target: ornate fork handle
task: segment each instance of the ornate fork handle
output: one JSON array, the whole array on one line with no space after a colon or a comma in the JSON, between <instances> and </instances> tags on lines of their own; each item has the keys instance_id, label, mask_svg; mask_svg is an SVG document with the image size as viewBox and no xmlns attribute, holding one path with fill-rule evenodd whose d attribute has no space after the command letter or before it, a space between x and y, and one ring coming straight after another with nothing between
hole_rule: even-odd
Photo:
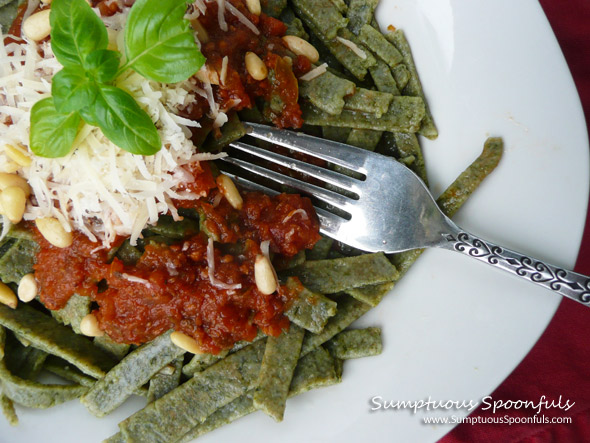
<instances>
[{"instance_id":1,"label":"ornate fork handle","mask_svg":"<svg viewBox=\"0 0 590 443\"><path fill-rule=\"evenodd\" d=\"M544 287L587 306L590 306L590 277L551 265L517 252L502 247L476 237L464 231L457 231L457 233L443 235L444 241L438 245L443 248L459 252L507 271L515 275Z\"/></svg>"}]
</instances>

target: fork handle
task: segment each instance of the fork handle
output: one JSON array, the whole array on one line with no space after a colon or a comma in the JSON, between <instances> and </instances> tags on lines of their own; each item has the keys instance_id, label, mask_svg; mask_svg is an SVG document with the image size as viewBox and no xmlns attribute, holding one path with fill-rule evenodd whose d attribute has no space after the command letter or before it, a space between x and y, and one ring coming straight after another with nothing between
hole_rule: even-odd
<instances>
[{"instance_id":1,"label":"fork handle","mask_svg":"<svg viewBox=\"0 0 590 443\"><path fill-rule=\"evenodd\" d=\"M520 253L502 247L476 237L466 232L460 230L455 233L442 235L444 239L438 246L443 248L453 250L477 259L541 286L590 307L590 277L548 264Z\"/></svg>"}]
</instances>

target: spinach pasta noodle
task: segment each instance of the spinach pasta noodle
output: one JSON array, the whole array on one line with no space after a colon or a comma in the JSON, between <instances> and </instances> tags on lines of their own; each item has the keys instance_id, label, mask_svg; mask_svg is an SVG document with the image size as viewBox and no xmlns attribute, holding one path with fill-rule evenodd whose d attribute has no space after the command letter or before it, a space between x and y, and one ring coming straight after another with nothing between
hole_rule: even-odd
<instances>
[{"instance_id":1,"label":"spinach pasta noodle","mask_svg":"<svg viewBox=\"0 0 590 443\"><path fill-rule=\"evenodd\" d=\"M18 407L47 408L76 398L98 418L111 413L133 395L146 397L147 406L119 423L119 432L105 441L187 442L259 409L277 421L288 420L287 399L310 390L340 383L345 360L378 355L384 351L380 328L350 329L352 324L389 294L421 252L366 254L318 234L319 225L310 199L290 193L269 196L236 188L215 162L228 144L247 135L243 121L254 121L299 130L397 158L426 180L426 168L418 137L436 138L437 132L408 44L401 30L381 32L373 17L378 0L231 0L219 1L143 0L118 2L74 0L56 0L30 10L16 1L0 3L5 57L20 85L3 84L11 101L0 112L5 130L0 143L0 203L8 193L22 199L22 210L3 204L0 250L0 408L11 426L18 424ZM500 160L503 142L490 138L481 155L437 200L446 214L453 215ZM44 384L39 376L43 370L61 378L66 384ZM69 13L86 26L81 32L62 18ZM36 68L43 79L21 95ZM154 30L141 40L138 29Z\"/></svg>"}]
</instances>

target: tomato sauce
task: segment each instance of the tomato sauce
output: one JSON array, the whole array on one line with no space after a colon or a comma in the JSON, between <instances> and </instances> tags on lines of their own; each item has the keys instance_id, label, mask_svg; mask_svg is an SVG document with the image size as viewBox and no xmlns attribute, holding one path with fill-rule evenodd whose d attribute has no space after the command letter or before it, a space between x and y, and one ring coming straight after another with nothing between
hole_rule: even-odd
<instances>
[{"instance_id":1,"label":"tomato sauce","mask_svg":"<svg viewBox=\"0 0 590 443\"><path fill-rule=\"evenodd\" d=\"M75 231L73 245L63 249L52 246L37 232L36 237L41 247L35 267L35 276L39 284L41 301L50 309L62 309L73 294L91 297L98 307L94 312L101 328L116 342L137 344L146 343L171 328L196 338L203 352L215 354L241 340L252 341L259 329L269 335L277 336L290 325L284 314L290 303L290 293L283 287L271 295L260 294L255 284L254 265L256 256L261 254L260 243L269 240L271 252L291 256L303 249L312 247L318 239L318 221L308 198L284 194L273 197L258 193L245 193L243 210L237 212L224 200L217 203L219 190L212 190L208 198L184 203L205 216L206 230L219 240L212 244L214 271L210 268L208 258L209 238L202 233L172 244L148 243L138 263L127 265L117 258L110 260L107 251L101 250L83 234Z\"/></svg>"},{"instance_id":2,"label":"tomato sauce","mask_svg":"<svg viewBox=\"0 0 590 443\"><path fill-rule=\"evenodd\" d=\"M171 244L146 241L141 257L134 264L124 263L79 232L74 232L72 246L63 249L54 247L32 226L41 249L36 258L35 273L41 301L50 310L62 309L74 294L91 297L99 326L117 343L142 344L173 328L195 338L204 352L215 354L242 340L252 341L260 330L269 335L277 336L290 325L284 314L293 295L282 285L274 294L266 295L257 290L254 275L254 261L261 252L261 243L268 241L271 253L289 258L319 241L319 223L309 198L284 194L272 197L258 193L245 193L242 210L237 211L222 197L208 162L196 162L184 167L187 176L193 176L178 190L193 193L199 199L175 201L176 206L199 216L202 232ZM303 122L298 102L297 78L312 69L310 61L302 56L292 58L282 40L287 28L282 22L264 14L251 15L242 0L228 0L261 31L258 36L232 14L226 12L227 32L219 30L217 3L207 3L208 13L197 18L208 33L208 39L201 47L209 65L221 73L224 57L228 58L226 75L220 85L213 85L214 98L223 111L254 107L257 98L264 102L264 113L276 126L299 128ZM247 50L256 53L268 68L268 78L258 82L247 73L244 57ZM184 111L189 118L202 119L209 111L208 100L198 95ZM106 17L120 12L119 2L111 0L95 1L91 3ZM11 31L18 36L24 11L22 7ZM134 0L123 0L123 6L131 6ZM125 239L119 238L113 247L118 248Z\"/></svg>"},{"instance_id":3,"label":"tomato sauce","mask_svg":"<svg viewBox=\"0 0 590 443\"><path fill-rule=\"evenodd\" d=\"M266 116L278 127L300 128L303 122L298 101L298 86L295 74L302 75L311 70L311 64L307 58L300 56L288 62L282 58L290 54L281 38L286 32L286 24L263 13L258 16L250 13L242 0L228 0L260 30L260 36L256 34L231 13L226 12L225 17L228 27L228 32L220 30L218 19L218 8L216 3L207 3L207 14L198 18L199 22L208 34L208 40L202 44L201 50L207 61L207 65L215 69L219 74L222 70L224 56L228 59L225 78L220 85L213 85L215 100L223 111L230 109L237 111L254 106L257 98L264 99ZM246 52L253 52L264 61L269 71L268 78L261 81L254 80L248 73L244 61ZM198 99L198 107L195 103L187 113L192 118L198 118L205 115L209 105L206 100Z\"/></svg>"}]
</instances>

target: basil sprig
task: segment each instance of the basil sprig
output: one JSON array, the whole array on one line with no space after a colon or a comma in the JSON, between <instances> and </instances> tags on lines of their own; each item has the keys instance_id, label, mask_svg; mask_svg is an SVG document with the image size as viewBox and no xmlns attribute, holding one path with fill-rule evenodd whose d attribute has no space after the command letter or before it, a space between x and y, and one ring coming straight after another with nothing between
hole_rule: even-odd
<instances>
[{"instance_id":1,"label":"basil sprig","mask_svg":"<svg viewBox=\"0 0 590 443\"><path fill-rule=\"evenodd\" d=\"M31 112L30 148L36 155L53 158L65 156L70 152L82 120L101 129L105 136L120 148L139 155L153 155L161 149L161 140L158 132L150 117L126 91L114 85L116 78L127 69L132 69L149 79L165 83L173 83L185 80L198 71L205 61L197 46L189 23L184 17L187 5L187 0L137 0L129 12L125 33L125 53L127 62L120 68L121 53L107 49L108 35L105 25L85 0L53 0L51 7L50 19L51 27L51 46L56 58L65 67L52 78L52 97L41 100L34 105Z\"/></svg>"}]
</instances>

